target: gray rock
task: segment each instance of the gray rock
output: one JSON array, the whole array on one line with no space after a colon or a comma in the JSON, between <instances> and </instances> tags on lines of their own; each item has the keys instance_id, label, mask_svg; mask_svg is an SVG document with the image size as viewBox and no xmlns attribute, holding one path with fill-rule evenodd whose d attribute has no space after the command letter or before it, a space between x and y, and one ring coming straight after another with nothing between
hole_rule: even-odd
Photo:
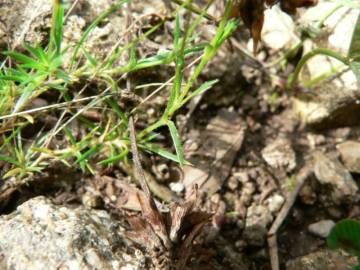
<instances>
[{"instance_id":1,"label":"gray rock","mask_svg":"<svg viewBox=\"0 0 360 270\"><path fill-rule=\"evenodd\" d=\"M252 225L254 226L246 227L243 233L242 237L246 242L248 245L257 247L261 247L265 244L265 240L267 235L267 230L264 226L260 225Z\"/></svg>"},{"instance_id":2,"label":"gray rock","mask_svg":"<svg viewBox=\"0 0 360 270\"><path fill-rule=\"evenodd\" d=\"M144 261L133 254L126 254L126 241L122 234L123 230L117 223L111 220L109 215L104 211L86 209L82 207L67 207L55 205L43 197L36 197L19 206L15 212L0 217L0 269L26 270L53 269L136 269L145 269Z\"/></svg>"},{"instance_id":3,"label":"gray rock","mask_svg":"<svg viewBox=\"0 0 360 270\"><path fill-rule=\"evenodd\" d=\"M246 225L242 236L244 240L248 243L248 245L259 247L263 246L265 242L267 233L267 229L268 225L272 222L273 218L270 212L267 207L261 205L257 205L253 204L248 209L246 219Z\"/></svg>"},{"instance_id":4,"label":"gray rock","mask_svg":"<svg viewBox=\"0 0 360 270\"><path fill-rule=\"evenodd\" d=\"M321 220L321 221L311 224L308 227L308 231L313 234L322 238L326 238L329 234L331 230L335 224L335 222L331 220Z\"/></svg>"},{"instance_id":5,"label":"gray rock","mask_svg":"<svg viewBox=\"0 0 360 270\"><path fill-rule=\"evenodd\" d=\"M340 163L336 157L326 156L320 152L316 152L314 155L315 159L315 165L314 169L315 175L318 180L321 184L328 185L331 187L331 197L335 204L340 204L348 201L353 199L356 194L358 190L357 184L356 184L351 175L345 167Z\"/></svg>"},{"instance_id":6,"label":"gray rock","mask_svg":"<svg viewBox=\"0 0 360 270\"><path fill-rule=\"evenodd\" d=\"M316 252L305 255L304 256L289 260L286 264L286 270L321 270L325 269L330 270L348 270L352 269L352 267L356 265L356 257L353 257L346 255L342 252L340 250L332 251L328 249L324 249Z\"/></svg>"},{"instance_id":7,"label":"gray rock","mask_svg":"<svg viewBox=\"0 0 360 270\"><path fill-rule=\"evenodd\" d=\"M271 213L275 213L279 211L284 203L285 202L285 198L282 195L278 194L274 194L266 200L266 202Z\"/></svg>"},{"instance_id":8,"label":"gray rock","mask_svg":"<svg viewBox=\"0 0 360 270\"><path fill-rule=\"evenodd\" d=\"M243 234L243 238L249 245L256 246L262 246L265 241L267 233L267 228L271 223L273 221L273 217L267 206L253 204L247 209L246 218L246 223Z\"/></svg>"},{"instance_id":9,"label":"gray rock","mask_svg":"<svg viewBox=\"0 0 360 270\"><path fill-rule=\"evenodd\" d=\"M250 227L256 225L260 225L264 227L267 227L272 222L273 218L268 208L262 205L258 205L254 204L248 208L246 219L246 227Z\"/></svg>"},{"instance_id":10,"label":"gray rock","mask_svg":"<svg viewBox=\"0 0 360 270\"><path fill-rule=\"evenodd\" d=\"M360 173L360 144L359 142L351 141L347 141L345 142L337 145L337 149L341 156L341 159L348 170L355 173Z\"/></svg>"},{"instance_id":11,"label":"gray rock","mask_svg":"<svg viewBox=\"0 0 360 270\"><path fill-rule=\"evenodd\" d=\"M289 172L293 170L296 166L296 158L295 153L293 149L289 140L281 138L280 138L265 147L262 151L262 156L267 163L272 167L276 168L283 167Z\"/></svg>"}]
</instances>

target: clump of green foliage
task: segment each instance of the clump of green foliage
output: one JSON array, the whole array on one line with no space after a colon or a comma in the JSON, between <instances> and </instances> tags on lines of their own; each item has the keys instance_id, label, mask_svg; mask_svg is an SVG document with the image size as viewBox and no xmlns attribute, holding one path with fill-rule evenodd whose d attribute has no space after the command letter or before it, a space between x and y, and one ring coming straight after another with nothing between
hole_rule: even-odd
<instances>
[{"instance_id":1,"label":"clump of green foliage","mask_svg":"<svg viewBox=\"0 0 360 270\"><path fill-rule=\"evenodd\" d=\"M87 28L71 53L70 65L64 66L64 56L71 48L63 48L63 30L65 14L64 2L60 0L53 0L52 25L48 47L24 43L25 53L10 51L2 52L15 66L7 65L4 61L0 70L0 119L1 123L0 134L0 160L11 165L4 178L14 177L21 178L41 171L48 166L51 160L57 160L68 166L78 166L83 170L95 173L99 166L112 166L120 162L126 162L130 147L128 131L129 114L137 114L136 108L129 112L122 108L117 101L123 92L117 81L121 76L144 69L175 63L175 69L172 88L164 111L161 117L138 133L138 145L144 150L152 152L182 164L186 163L179 134L176 125L171 119L174 114L195 96L211 88L217 81L209 81L197 86L197 79L209 61L214 57L221 46L237 27L239 21L229 18L232 1L228 1L225 12L217 27L216 32L211 40L205 43L196 43L197 31L203 17L207 15L207 7L193 19L189 16L182 30L179 13L182 8L192 9L191 0L186 1L174 11L175 29L173 39L173 49L145 58L137 58L137 47L139 43L162 26L164 21L159 23L140 36L136 37L122 47L116 47L106 59L98 59L85 49L84 44L96 27L107 17L123 7L129 0L120 1L104 12ZM49 131L39 131L35 138L28 142L23 136L24 129L35 123L45 112L58 110L63 109L55 126ZM71 87L80 81L90 83L95 81L106 86L95 95L80 98L78 94L70 91ZM174 144L176 155L153 142L157 135L155 131L162 126L167 126ZM58 91L59 102L44 107L28 109L34 99L49 91ZM195 55L200 56L193 73L187 79L184 74L188 57ZM83 117L82 113L95 107L101 111L103 119L100 123ZM77 138L69 126L76 118L87 132L82 138ZM65 143L58 147L51 147L51 142L59 135ZM119 67L118 60L128 53L127 62Z\"/></svg>"}]
</instances>

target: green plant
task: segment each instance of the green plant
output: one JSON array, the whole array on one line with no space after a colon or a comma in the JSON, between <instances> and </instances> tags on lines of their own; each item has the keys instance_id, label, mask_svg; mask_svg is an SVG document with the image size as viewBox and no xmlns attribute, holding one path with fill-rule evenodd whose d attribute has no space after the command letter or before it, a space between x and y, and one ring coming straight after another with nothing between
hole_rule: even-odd
<instances>
[{"instance_id":1,"label":"green plant","mask_svg":"<svg viewBox=\"0 0 360 270\"><path fill-rule=\"evenodd\" d=\"M325 55L336 59L345 65L350 67L356 76L358 81L360 82L360 16L359 14L355 29L353 34L351 44L347 56L343 56L336 52L329 49L323 48L316 48L304 55L300 60L296 67L294 72L289 78L287 84L287 88L290 89L294 88L295 84L298 82L300 73L302 69L308 60L317 55ZM350 1L342 1L321 20L318 23L314 28L307 29L307 33L306 37L315 38L320 32L325 20L341 7L345 5L354 8L360 9L360 6L356 4L349 0ZM306 38L303 38L299 43L295 45L292 49L285 54L285 57L296 53L303 43ZM307 85L311 86L319 81L323 78L317 78ZM334 72L338 71L336 69Z\"/></svg>"},{"instance_id":2,"label":"green plant","mask_svg":"<svg viewBox=\"0 0 360 270\"><path fill-rule=\"evenodd\" d=\"M332 249L336 249L340 248L356 256L357 256L359 264L352 269L356 270L360 269L360 222L353 220L349 219L345 219L337 223L332 229L327 239L328 246Z\"/></svg>"},{"instance_id":3,"label":"green plant","mask_svg":"<svg viewBox=\"0 0 360 270\"><path fill-rule=\"evenodd\" d=\"M54 0L52 22L48 47L44 48L39 45L24 44L25 53L7 51L3 52L16 66L3 64L0 71L0 117L1 125L0 132L1 138L0 159L12 165L5 177L23 177L40 171L48 165L50 160L59 160L67 166L77 165L83 170L95 173L98 166L112 166L122 162L126 162L129 151L128 124L129 115L138 113L137 107L130 111L123 108L117 101L122 91L118 81L123 75L145 69L175 63L175 73L173 86L162 117L140 132L137 139L141 149L155 153L182 164L186 164L178 131L171 117L193 97L211 88L217 81L206 82L196 87L197 79L208 62L213 58L220 47L236 28L238 21L229 19L230 7L233 1L228 1L226 11L220 21L213 39L209 42L196 43L197 29L203 17L208 17L207 9L197 10L198 16L192 21L188 16L185 29L181 31L179 11L184 8L193 11L194 7L191 0L181 2L173 14L176 18L173 48L144 58L138 58L137 49L139 43L147 38L162 26L165 21L160 22L141 35L134 38L122 46L117 44L106 58L98 59L87 50L84 45L96 27L108 16L124 6L129 0L120 1L104 12L85 30L83 35L77 43L74 50L63 48L62 39L65 11L63 1ZM49 132L40 130L32 143L26 143L22 135L23 131L41 118L44 112L59 110L63 110L56 123ZM167 126L174 144L176 155L153 142L157 135L153 131L162 126ZM71 87L81 81L85 86L94 81L99 85L106 85L93 96L80 97L82 91L76 92L70 91ZM58 102L39 108L28 108L32 101L48 91L57 92ZM195 55L199 57L194 72L187 80L184 73L188 67L187 62L188 58ZM69 125L76 118L85 134L79 139ZM95 108L103 119L99 122L84 117L83 114ZM51 143L57 136L61 136L63 143L58 148L51 147ZM119 65L117 60L128 53L127 63ZM71 54L69 65L64 65L64 57Z\"/></svg>"}]
</instances>

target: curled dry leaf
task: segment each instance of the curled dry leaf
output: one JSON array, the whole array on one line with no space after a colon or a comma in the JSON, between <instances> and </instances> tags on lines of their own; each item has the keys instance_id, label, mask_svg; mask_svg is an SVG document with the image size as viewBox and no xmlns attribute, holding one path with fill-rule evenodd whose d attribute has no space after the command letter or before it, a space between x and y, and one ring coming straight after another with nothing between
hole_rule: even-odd
<instances>
[{"instance_id":1,"label":"curled dry leaf","mask_svg":"<svg viewBox=\"0 0 360 270\"><path fill-rule=\"evenodd\" d=\"M315 5L318 3L318 0L282 0L284 1L280 1L280 6L283 11L290 14L295 14L297 8L314 6Z\"/></svg>"},{"instance_id":2,"label":"curled dry leaf","mask_svg":"<svg viewBox=\"0 0 360 270\"><path fill-rule=\"evenodd\" d=\"M270 7L279 2L281 9L285 12L289 14L295 14L297 8L315 6L318 2L318 0L237 0L234 5L231 13L232 17L240 17L244 23L246 27L250 30L253 41L253 50L256 54L258 44L261 40L261 32L264 22L264 13L266 8Z\"/></svg>"},{"instance_id":3,"label":"curled dry leaf","mask_svg":"<svg viewBox=\"0 0 360 270\"><path fill-rule=\"evenodd\" d=\"M132 117L129 121L131 143L134 163L135 174L139 179L145 196L138 196L142 211L141 216L135 215L129 217L128 221L132 229L127 235L130 239L146 248L153 260L155 267L160 270L183 269L191 253L194 241L201 232L205 224L208 223L212 215L201 211L196 211L197 193L196 186L194 192L185 202L179 203L175 203L168 212L163 213L158 209L148 188L143 170L141 166L135 139L135 134Z\"/></svg>"}]
</instances>

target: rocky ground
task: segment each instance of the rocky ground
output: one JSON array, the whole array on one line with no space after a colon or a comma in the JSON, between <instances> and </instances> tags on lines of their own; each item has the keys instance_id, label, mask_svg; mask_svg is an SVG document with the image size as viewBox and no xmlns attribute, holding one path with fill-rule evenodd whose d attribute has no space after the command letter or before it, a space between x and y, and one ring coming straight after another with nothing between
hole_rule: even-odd
<instances>
[{"instance_id":1,"label":"rocky ground","mask_svg":"<svg viewBox=\"0 0 360 270\"><path fill-rule=\"evenodd\" d=\"M275 61L299 41L298 25L307 25L334 7L334 3L320 0L317 6L300 12L294 19L274 7L266 12L263 41L256 57L251 54L252 45L246 30L243 26L233 39L232 44L226 44L202 74L201 80L220 79L220 83L198 99L193 101L174 119L180 128L186 157L194 166L180 166L157 156L143 155L143 162L151 189L157 191L156 198L164 203L179 202L190 194L195 183L199 185L200 209L213 214L211 221L205 228L189 262L189 269L276 269L277 258L281 269L351 269L357 260L344 252L327 250L325 240L334 223L344 218L359 218L360 130L358 124L360 91L355 77L350 70L345 69L315 86L301 87L291 92L283 89L279 79L286 77L295 66L290 63L285 70ZM138 190L132 182L128 167L112 168L112 172L102 171L95 175L85 174L54 162L45 172L20 185L7 182L2 183L0 198L0 267L6 269L153 269L152 259L145 250L128 239L126 221L130 213L138 213L141 208L136 195ZM9 48L21 50L20 46L25 40L32 43L46 39L51 17L50 1L12 1L0 0L0 49L4 50ZM303 53L316 46L325 46L346 54L359 11L343 7L338 10L326 21L324 33L315 39L308 39L303 45ZM79 38L84 30L100 13L111 5L111 0L79 2L67 18L64 37L68 44ZM104 57L119 38L125 22L125 15L121 12L112 16L96 29L86 47L100 57ZM136 25L138 31L153 16L164 16L168 11L162 1L135 1L131 8L135 18L145 18ZM304 85L320 74L339 65L328 57L316 56L308 63L302 79ZM171 41L172 22L152 39L143 43L141 50L144 55L166 48ZM131 81L134 85L146 82L166 81L173 70L171 66L134 74ZM161 113L167 94L161 93L142 109L143 116L140 120L151 122ZM213 26L207 22L201 35L207 36ZM209 12L219 16L221 5L215 6ZM164 135L163 144L171 148L170 139ZM137 93L142 99L148 95L147 90Z\"/></svg>"}]
</instances>

